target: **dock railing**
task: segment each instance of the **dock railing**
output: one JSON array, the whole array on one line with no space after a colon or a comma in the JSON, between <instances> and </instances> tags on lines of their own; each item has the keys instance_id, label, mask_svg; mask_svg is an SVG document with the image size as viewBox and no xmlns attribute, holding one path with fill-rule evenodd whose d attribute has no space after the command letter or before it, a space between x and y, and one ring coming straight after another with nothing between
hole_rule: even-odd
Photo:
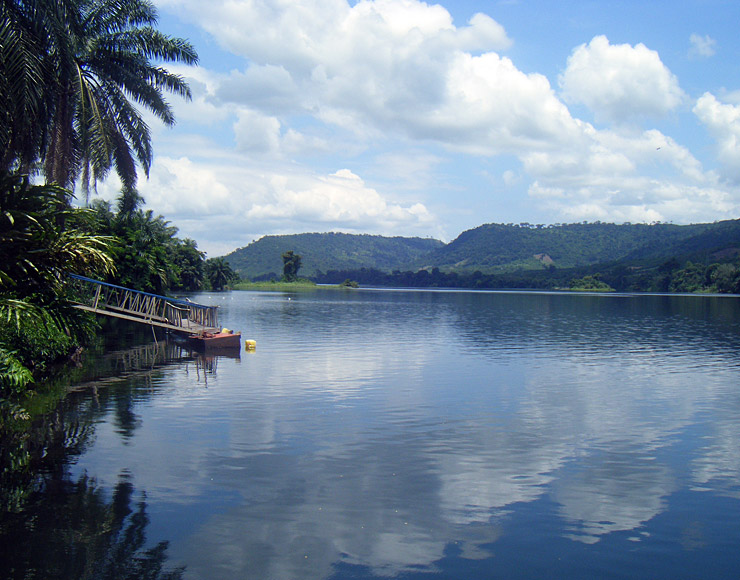
<instances>
[{"instance_id":1,"label":"dock railing","mask_svg":"<svg viewBox=\"0 0 740 580\"><path fill-rule=\"evenodd\" d=\"M180 299L172 298L131 289L77 275L70 275L74 291L74 298L76 306L85 310L108 316L131 320L172 330L194 333L219 330L218 311L216 306L207 306Z\"/></svg>"}]
</instances>

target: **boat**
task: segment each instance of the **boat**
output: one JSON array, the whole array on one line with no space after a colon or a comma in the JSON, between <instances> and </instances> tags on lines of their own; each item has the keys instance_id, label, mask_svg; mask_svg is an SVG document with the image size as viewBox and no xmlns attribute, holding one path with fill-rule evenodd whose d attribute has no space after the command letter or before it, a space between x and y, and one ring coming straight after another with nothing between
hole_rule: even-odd
<instances>
[{"instance_id":1,"label":"boat","mask_svg":"<svg viewBox=\"0 0 740 580\"><path fill-rule=\"evenodd\" d=\"M200 350L238 349L240 348L241 333L232 331L227 329L223 329L218 332L210 332L206 331L196 334L192 334L187 337L188 342L196 348Z\"/></svg>"}]
</instances>

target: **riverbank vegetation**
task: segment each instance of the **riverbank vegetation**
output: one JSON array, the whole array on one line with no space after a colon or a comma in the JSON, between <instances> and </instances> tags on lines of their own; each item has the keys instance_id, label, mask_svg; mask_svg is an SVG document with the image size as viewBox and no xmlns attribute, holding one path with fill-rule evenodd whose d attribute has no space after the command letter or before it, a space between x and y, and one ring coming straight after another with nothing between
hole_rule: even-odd
<instances>
[{"instance_id":1,"label":"riverbank vegetation","mask_svg":"<svg viewBox=\"0 0 740 580\"><path fill-rule=\"evenodd\" d=\"M643 266L621 263L590 267L561 269L554 268L530 271L519 271L496 274L444 272L437 268L429 270L383 272L372 268L330 271L313 279L319 284L340 284L343 280L352 279L364 286L379 286L421 288L519 289L556 290L560 289L601 290L612 289L621 292L696 293L725 293L740 294L740 265L732 263L719 263L703 264L670 260L656 266L649 265ZM594 287L594 280L605 286Z\"/></svg>"},{"instance_id":2,"label":"riverbank vegetation","mask_svg":"<svg viewBox=\"0 0 740 580\"><path fill-rule=\"evenodd\" d=\"M258 282L242 281L237 282L231 287L235 290L275 291L293 291L312 290L317 288L317 284L311 280L300 278L293 281L284 281L275 279L268 281L256 281Z\"/></svg>"},{"instance_id":3,"label":"riverbank vegetation","mask_svg":"<svg viewBox=\"0 0 740 580\"><path fill-rule=\"evenodd\" d=\"M600 275L596 274L597 275L587 275L581 278L571 280L569 287L569 290L573 291L592 292L611 292L616 291L612 287L600 280Z\"/></svg>"},{"instance_id":4,"label":"riverbank vegetation","mask_svg":"<svg viewBox=\"0 0 740 580\"><path fill-rule=\"evenodd\" d=\"M190 91L183 78L164 69L162 62L197 64L197 54L189 42L163 34L156 29L157 12L148 0L109 2L102 0L7 0L0 5L0 398L4 409L9 397L21 393L60 358L67 357L89 338L95 323L88 316L68 305L67 275L73 273L119 281L133 280L150 290L191 285L204 258L190 241L177 242L173 231L163 219L137 209L135 189L138 167L147 174L153 160L149 129L141 114L143 108L169 126L175 122L164 92L190 99ZM74 189L77 185L87 201L96 183L106 178L114 170L122 183L123 191L117 214L73 207ZM146 254L130 262L137 248Z\"/></svg>"}]
</instances>

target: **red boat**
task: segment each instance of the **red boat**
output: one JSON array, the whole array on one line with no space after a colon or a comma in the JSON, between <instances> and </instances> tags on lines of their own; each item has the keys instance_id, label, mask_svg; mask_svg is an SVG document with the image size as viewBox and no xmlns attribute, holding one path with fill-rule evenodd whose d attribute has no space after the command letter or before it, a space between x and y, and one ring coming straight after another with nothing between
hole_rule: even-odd
<instances>
[{"instance_id":1,"label":"red boat","mask_svg":"<svg viewBox=\"0 0 740 580\"><path fill-rule=\"evenodd\" d=\"M191 344L200 350L233 349L240 349L241 332L226 331L222 331L217 333L207 332L189 335L188 340Z\"/></svg>"}]
</instances>

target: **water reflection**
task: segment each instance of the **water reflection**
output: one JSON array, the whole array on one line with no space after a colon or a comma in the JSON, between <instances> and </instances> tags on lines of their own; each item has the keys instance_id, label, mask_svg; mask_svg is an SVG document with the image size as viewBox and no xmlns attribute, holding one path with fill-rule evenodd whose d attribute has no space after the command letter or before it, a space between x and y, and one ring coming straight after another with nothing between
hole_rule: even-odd
<instances>
[{"instance_id":1,"label":"water reflection","mask_svg":"<svg viewBox=\"0 0 740 580\"><path fill-rule=\"evenodd\" d=\"M129 475L122 473L110 497L94 480L84 476L75 481L55 478L45 479L42 490L32 495L20 514L8 514L3 517L0 532L3 548L2 567L4 579L44 579L105 578L136 579L143 578L175 580L182 578L184 567L170 569L166 568L168 542L162 541L148 548L146 530L149 523L146 498L143 494L137 499ZM33 542L28 541L28 532L32 532Z\"/></svg>"},{"instance_id":2,"label":"water reflection","mask_svg":"<svg viewBox=\"0 0 740 580\"><path fill-rule=\"evenodd\" d=\"M727 299L415 292L353 292L293 296L234 293L223 297L223 322L250 335L261 347L244 365L237 359L194 360L186 356L149 374L133 373L120 383L135 421L127 432L115 404L99 402L95 438L72 468L73 476L89 473L111 486L126 469L146 492L157 533L170 539L172 560L188 563L184 578L330 578L440 574L452 577L535 576L596 577L619 568L647 578L659 559L666 577L685 574L683 555L690 545L690 565L700 568L720 559L739 572L740 565L724 548L740 543L740 455L735 444L740 434L740 400L737 389L740 318L736 302ZM724 507L725 524L706 515L701 528L681 520L700 502L705 515Z\"/></svg>"},{"instance_id":3,"label":"water reflection","mask_svg":"<svg viewBox=\"0 0 740 580\"><path fill-rule=\"evenodd\" d=\"M208 439L194 461L225 490L238 490L241 498L197 525L186 548L193 576L329 578L339 562L383 576L436 570L456 545L461 559L488 559L525 504L553 503L555 516L532 515L533 536L554 534L591 546L610 533L631 531L631 541L651 538L644 528L668 509L668 499L686 484L686 474L676 467L675 446L684 444L687 430L707 421L696 414L714 413L724 391L736 379L737 311L725 309L728 302L683 306L665 297L650 297L640 305L631 298L608 301L598 297L547 296L530 304L531 298L517 295L490 302L477 295L441 297L432 293L380 299L354 297L348 301L270 298L255 326L259 332L261 317L273 324L275 348L263 339L255 377L263 387L230 400L228 442L220 446ZM713 445L698 457L705 473L695 483L727 477L736 486L735 454L712 462L726 465L716 477L706 466L722 450Z\"/></svg>"},{"instance_id":4,"label":"water reflection","mask_svg":"<svg viewBox=\"0 0 740 580\"><path fill-rule=\"evenodd\" d=\"M152 543L147 540L147 529L150 523L145 492L136 492L132 473L121 470L110 485L102 485L85 471L74 476L71 468L96 440L97 428L103 417L112 416L116 435L130 442L143 423L134 410L137 404L156 395L157 377L169 365L192 361L207 374L215 372L216 364L213 358L194 355L171 343L157 342L111 352L101 359L90 379L76 385L52 411L27 424L11 422L1 425L0 484L0 578L129 578L180 579L185 567L166 568L168 541Z\"/></svg>"}]
</instances>

